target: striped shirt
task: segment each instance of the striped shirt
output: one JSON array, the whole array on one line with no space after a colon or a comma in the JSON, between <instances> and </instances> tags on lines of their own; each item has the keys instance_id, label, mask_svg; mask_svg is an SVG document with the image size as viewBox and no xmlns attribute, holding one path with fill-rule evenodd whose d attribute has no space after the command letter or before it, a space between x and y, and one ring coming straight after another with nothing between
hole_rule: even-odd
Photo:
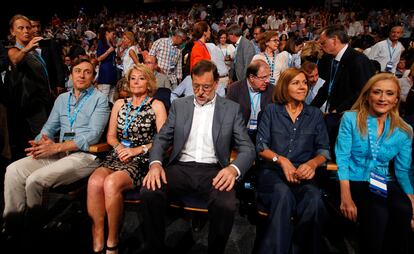
<instances>
[{"instance_id":1,"label":"striped shirt","mask_svg":"<svg viewBox=\"0 0 414 254\"><path fill-rule=\"evenodd\" d=\"M177 79L182 79L182 53L180 49L173 45L171 38L161 38L154 42L154 43L150 50L149 55L154 56L157 58L158 65L163 72L167 75L170 81L173 86L177 86L178 84Z\"/></svg>"}]
</instances>

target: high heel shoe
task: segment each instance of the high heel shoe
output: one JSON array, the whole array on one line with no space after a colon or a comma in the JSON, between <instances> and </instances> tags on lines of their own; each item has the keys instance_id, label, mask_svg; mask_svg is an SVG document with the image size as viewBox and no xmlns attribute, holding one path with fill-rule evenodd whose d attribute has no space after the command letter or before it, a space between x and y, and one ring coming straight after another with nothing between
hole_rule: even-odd
<instances>
[{"instance_id":1,"label":"high heel shoe","mask_svg":"<svg viewBox=\"0 0 414 254\"><path fill-rule=\"evenodd\" d=\"M106 250L109 251L118 251L118 244L114 245L116 246L106 246Z\"/></svg>"}]
</instances>

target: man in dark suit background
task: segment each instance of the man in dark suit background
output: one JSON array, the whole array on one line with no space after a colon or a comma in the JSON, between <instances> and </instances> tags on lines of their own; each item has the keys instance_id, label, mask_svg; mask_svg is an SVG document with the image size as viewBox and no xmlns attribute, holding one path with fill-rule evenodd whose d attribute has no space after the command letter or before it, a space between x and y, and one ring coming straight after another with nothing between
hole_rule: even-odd
<instances>
[{"instance_id":1,"label":"man in dark suit background","mask_svg":"<svg viewBox=\"0 0 414 254\"><path fill-rule=\"evenodd\" d=\"M51 88L56 98L60 93L65 92L65 84L66 72L61 49L60 45L52 39L45 39L39 43L39 48L37 49L45 63L48 72L49 82ZM32 31L35 36L43 36L42 31L40 19L36 17L32 17L30 21L32 27Z\"/></svg>"},{"instance_id":2,"label":"man in dark suit background","mask_svg":"<svg viewBox=\"0 0 414 254\"><path fill-rule=\"evenodd\" d=\"M363 54L355 50L348 44L349 39L345 29L342 25L335 25L324 28L320 36L319 41L322 49L326 54L321 60L319 65L320 75L322 79L327 80L319 90L311 105L315 106L319 108L323 106L323 112L328 113L325 119L329 135L332 155L334 155L333 150L337 135L340 121L341 113L350 109L358 97L364 85L375 73L375 68L370 60Z\"/></svg>"},{"instance_id":3,"label":"man in dark suit background","mask_svg":"<svg viewBox=\"0 0 414 254\"><path fill-rule=\"evenodd\" d=\"M148 252L153 253L164 253L165 224L164 220L168 197L175 196L197 194L207 202L210 224L208 240L208 253L223 253L232 228L236 207L236 196L233 188L238 177L242 177L250 167L255 157L254 147L247 134L246 128L238 104L216 95L215 91L218 85L219 74L216 67L211 61L202 60L192 68L192 80L194 95L174 100L170 110L168 119L154 140L150 154L150 166L149 171L143 181L143 186L141 193L144 235ZM172 145L172 152L164 169L162 164L164 152ZM230 163L229 159L233 143L238 152L237 159Z\"/></svg>"},{"instance_id":4,"label":"man in dark suit background","mask_svg":"<svg viewBox=\"0 0 414 254\"><path fill-rule=\"evenodd\" d=\"M231 80L235 81L239 80L243 80L246 76L245 76L247 68L255 54L255 50L253 45L251 41L242 36L242 29L238 24L233 24L227 29L228 37L229 41L234 44L236 49L233 64L229 72L230 78Z\"/></svg>"},{"instance_id":5,"label":"man in dark suit background","mask_svg":"<svg viewBox=\"0 0 414 254\"><path fill-rule=\"evenodd\" d=\"M319 41L322 49L326 54L321 60L319 67L321 78L327 81L321 88L311 104L320 108L326 102L326 108L325 112L334 113L341 113L351 108L359 95L362 88L371 76L375 75L375 69L370 60L363 54L355 50L348 44L349 39L343 25L334 25L326 28L322 31Z\"/></svg>"},{"instance_id":6,"label":"man in dark suit background","mask_svg":"<svg viewBox=\"0 0 414 254\"><path fill-rule=\"evenodd\" d=\"M239 104L245 124L248 130L248 134L254 143L261 114L265 109L268 104L272 102L272 92L274 86L269 83L270 69L267 63L262 60L255 60L248 65L245 79L232 83L229 87L227 93L227 98Z\"/></svg>"}]
</instances>

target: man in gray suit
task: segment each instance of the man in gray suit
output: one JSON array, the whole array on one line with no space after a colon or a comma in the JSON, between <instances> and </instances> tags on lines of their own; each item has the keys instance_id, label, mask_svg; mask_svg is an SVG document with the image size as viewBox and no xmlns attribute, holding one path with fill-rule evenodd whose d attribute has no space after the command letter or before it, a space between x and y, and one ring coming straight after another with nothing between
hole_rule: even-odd
<instances>
[{"instance_id":1,"label":"man in gray suit","mask_svg":"<svg viewBox=\"0 0 414 254\"><path fill-rule=\"evenodd\" d=\"M236 49L234 59L233 65L230 70L230 79L233 81L238 81L242 80L246 78L246 73L247 67L250 63L252 59L255 54L255 50L253 45L251 41L242 36L242 30L240 26L236 24L234 24L229 27L227 31L228 35L228 39L234 44Z\"/></svg>"},{"instance_id":2,"label":"man in gray suit","mask_svg":"<svg viewBox=\"0 0 414 254\"><path fill-rule=\"evenodd\" d=\"M150 154L150 170L144 179L141 194L145 240L149 253L164 253L165 224L164 219L168 198L172 196L178 196L194 194L207 202L210 224L208 242L208 253L223 253L232 228L236 206L236 197L234 187L236 179L242 177L250 167L255 157L254 147L248 136L239 105L229 100L216 96L215 91L218 85L219 74L215 65L211 61L202 60L193 67L191 75L194 95L179 99L173 101L167 121L154 140ZM173 148L165 170L162 163L165 152L172 144ZM230 155L233 143L238 152L237 158L230 164Z\"/></svg>"}]
</instances>

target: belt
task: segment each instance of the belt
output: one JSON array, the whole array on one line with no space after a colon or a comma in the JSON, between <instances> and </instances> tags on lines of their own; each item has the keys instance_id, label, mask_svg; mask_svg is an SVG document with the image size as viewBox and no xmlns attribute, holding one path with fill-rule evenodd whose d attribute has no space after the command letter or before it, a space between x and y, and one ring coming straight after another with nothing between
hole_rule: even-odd
<instances>
[{"instance_id":1,"label":"belt","mask_svg":"<svg viewBox=\"0 0 414 254\"><path fill-rule=\"evenodd\" d=\"M224 76L219 76L219 78L224 78L229 76L227 75L222 75Z\"/></svg>"}]
</instances>

